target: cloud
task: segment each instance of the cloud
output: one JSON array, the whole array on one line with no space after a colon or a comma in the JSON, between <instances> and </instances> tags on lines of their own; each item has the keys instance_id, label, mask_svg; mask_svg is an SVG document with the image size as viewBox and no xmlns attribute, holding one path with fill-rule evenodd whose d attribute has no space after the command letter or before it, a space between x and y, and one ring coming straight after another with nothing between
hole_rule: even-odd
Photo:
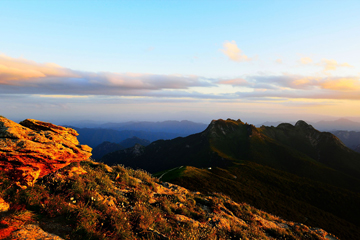
<instances>
[{"instance_id":1,"label":"cloud","mask_svg":"<svg viewBox=\"0 0 360 240\"><path fill-rule=\"evenodd\" d=\"M320 83L320 86L324 89L336 90L341 91L347 91L360 90L360 83L359 79L353 78L330 78Z\"/></svg>"},{"instance_id":2,"label":"cloud","mask_svg":"<svg viewBox=\"0 0 360 240\"><path fill-rule=\"evenodd\" d=\"M0 84L9 85L17 85L19 81L25 81L31 79L40 79L46 77L77 77L77 74L75 72L52 63L40 64L35 62L20 58L21 59L16 59L9 57L5 55L0 55Z\"/></svg>"},{"instance_id":3,"label":"cloud","mask_svg":"<svg viewBox=\"0 0 360 240\"><path fill-rule=\"evenodd\" d=\"M283 63L282 59L276 59L275 62L279 64L282 64Z\"/></svg>"},{"instance_id":4,"label":"cloud","mask_svg":"<svg viewBox=\"0 0 360 240\"><path fill-rule=\"evenodd\" d=\"M235 41L230 41L232 42L226 41L225 41L223 45L224 49L221 49L221 50L230 60L238 62L247 61L251 61L251 58L247 57L246 55L242 54L242 52L238 47Z\"/></svg>"},{"instance_id":5,"label":"cloud","mask_svg":"<svg viewBox=\"0 0 360 240\"><path fill-rule=\"evenodd\" d=\"M250 83L246 80L242 78L235 78L237 79L222 80L218 81L219 84L223 84L235 86L248 86L249 84Z\"/></svg>"},{"instance_id":6,"label":"cloud","mask_svg":"<svg viewBox=\"0 0 360 240\"><path fill-rule=\"evenodd\" d=\"M354 67L349 64L347 63L338 63L336 60L332 59L323 59L319 62L317 63L313 63L313 61L311 58L307 57L303 57L300 59L300 63L306 65L310 65L310 64L323 67L324 68L323 71L333 71L340 67Z\"/></svg>"},{"instance_id":7,"label":"cloud","mask_svg":"<svg viewBox=\"0 0 360 240\"><path fill-rule=\"evenodd\" d=\"M177 99L181 101L197 100L210 101L240 101L245 98L255 101L267 99L271 100L276 99L353 99L360 100L360 76L352 76L333 77L329 76L308 76L285 73L278 75L249 75L228 79L213 79L190 75L169 75L136 73L86 72L73 70L49 63L42 64L24 59L16 59L0 54L0 98L12 96L27 95L36 95L40 99L46 98L55 100L62 99L67 99L67 101L91 101L87 98L79 98L79 96L87 96L98 99L105 97L107 102L109 98L128 98L139 97L159 99ZM220 85L230 85L234 87L231 91L224 93ZM340 64L336 63L336 66L348 67L345 63ZM202 91L202 89L212 87L211 90Z\"/></svg>"},{"instance_id":8,"label":"cloud","mask_svg":"<svg viewBox=\"0 0 360 240\"><path fill-rule=\"evenodd\" d=\"M240 86L249 87L255 89L279 89L283 88L300 89L306 89L314 85L318 78L287 74L282 75L268 76L269 75L261 76L256 75L252 76L247 76L243 78L239 78L223 80L219 81L218 84L228 84L234 86Z\"/></svg>"},{"instance_id":9,"label":"cloud","mask_svg":"<svg viewBox=\"0 0 360 240\"><path fill-rule=\"evenodd\" d=\"M302 57L300 60L301 63L307 65L305 64L310 64L314 61L309 57Z\"/></svg>"},{"instance_id":10,"label":"cloud","mask_svg":"<svg viewBox=\"0 0 360 240\"><path fill-rule=\"evenodd\" d=\"M347 63L343 63L341 64L336 61L337 60L331 59L322 59L321 62L317 63L316 65L325 67L324 68L324 71L328 71L335 70L339 67L354 67Z\"/></svg>"},{"instance_id":11,"label":"cloud","mask_svg":"<svg viewBox=\"0 0 360 240\"><path fill-rule=\"evenodd\" d=\"M252 76L249 81L252 85L253 88L258 88L257 84L268 89L276 89L280 90L285 88L286 89L299 90L324 89L338 91L356 91L360 89L360 77L323 77L305 76L297 75L285 74L280 76Z\"/></svg>"},{"instance_id":12,"label":"cloud","mask_svg":"<svg viewBox=\"0 0 360 240\"><path fill-rule=\"evenodd\" d=\"M126 96L137 95L143 95L151 91L167 89L187 89L191 87L206 87L214 85L209 80L195 76L150 74L128 73L120 73L102 72L98 73L77 71L66 68L50 63L42 64L24 59L16 59L4 55L0 55L0 89L0 93L11 94L17 93L20 94L39 94L62 95L122 95Z\"/></svg>"}]
</instances>

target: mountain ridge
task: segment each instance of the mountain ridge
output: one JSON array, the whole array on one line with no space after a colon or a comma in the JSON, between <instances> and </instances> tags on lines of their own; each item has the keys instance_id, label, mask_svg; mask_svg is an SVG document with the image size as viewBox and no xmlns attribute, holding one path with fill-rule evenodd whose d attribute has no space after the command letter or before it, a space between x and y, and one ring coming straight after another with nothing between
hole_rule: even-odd
<instances>
[{"instance_id":1,"label":"mountain ridge","mask_svg":"<svg viewBox=\"0 0 360 240\"><path fill-rule=\"evenodd\" d=\"M292 206L306 212L314 212L315 217L308 220L314 224L320 224L325 229L335 229L337 235L351 239L347 231L354 235L357 227L360 223L357 217L360 213L356 209L355 201L360 201L360 155L348 148L335 136L327 132L320 132L304 121L299 121L294 125L285 123L275 127L263 127L257 128L251 124L245 123L240 120L212 120L205 131L184 138L180 137L172 140L164 140L156 141L138 151L136 156L132 156L131 149L126 153L119 151L107 155L101 160L110 165L119 163L136 168L141 168L154 173L162 171L161 175L170 169L178 169L181 165L183 168L166 173L163 177L176 184L192 189L200 188L204 191L216 191L223 192L238 200L237 196L242 196L257 207L267 210L281 216L288 216L288 212L294 211L285 206L289 203L283 201L286 195L289 200L298 202L299 206ZM217 177L224 171L228 171L230 177L226 181ZM336 216L337 221L342 223L337 226L330 226L332 215ZM259 186L260 200L256 192L252 193L251 186ZM292 188L294 184L293 178L299 182L295 192ZM283 209L279 209L273 205L277 202L281 202ZM193 166L192 171L183 172L186 166ZM230 190L221 180L234 187ZM316 197L308 196L308 192L312 192ZM346 225L352 226L352 230L346 228ZM216 169L214 176L209 173ZM248 187L245 183L252 183ZM279 192L285 195L280 197ZM245 167L250 172L244 171ZM282 181L287 187L283 187ZM302 212L296 212L300 216ZM332 192L338 193L333 196Z\"/></svg>"}]
</instances>

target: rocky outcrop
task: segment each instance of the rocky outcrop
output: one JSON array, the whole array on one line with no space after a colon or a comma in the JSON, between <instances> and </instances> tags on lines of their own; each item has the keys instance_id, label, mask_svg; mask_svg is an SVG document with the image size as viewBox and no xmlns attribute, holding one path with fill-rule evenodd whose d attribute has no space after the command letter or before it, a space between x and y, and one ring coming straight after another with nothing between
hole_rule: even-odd
<instances>
[{"instance_id":1,"label":"rocky outcrop","mask_svg":"<svg viewBox=\"0 0 360 240\"><path fill-rule=\"evenodd\" d=\"M88 159L91 155L91 148L85 145L80 145L76 137L78 135L75 130L36 120L30 119L26 119L19 124L0 116L0 170L5 173L18 185L22 187L32 186L37 179L66 166L73 162L77 162Z\"/></svg>"},{"instance_id":2,"label":"rocky outcrop","mask_svg":"<svg viewBox=\"0 0 360 240\"><path fill-rule=\"evenodd\" d=\"M10 207L9 203L5 202L5 201L4 199L0 197L0 213L3 212L9 211L8 210Z\"/></svg>"},{"instance_id":3,"label":"rocky outcrop","mask_svg":"<svg viewBox=\"0 0 360 240\"><path fill-rule=\"evenodd\" d=\"M46 232L38 226L33 224L29 224L21 227L19 230L15 231L11 234L10 239L20 239L35 240L39 239L54 240L62 240L64 239L56 235Z\"/></svg>"}]
</instances>

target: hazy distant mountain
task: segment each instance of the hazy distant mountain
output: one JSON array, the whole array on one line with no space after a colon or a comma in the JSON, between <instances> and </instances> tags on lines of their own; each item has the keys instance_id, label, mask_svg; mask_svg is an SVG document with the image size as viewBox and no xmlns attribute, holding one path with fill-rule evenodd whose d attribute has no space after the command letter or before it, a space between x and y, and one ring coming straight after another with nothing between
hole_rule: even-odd
<instances>
[{"instance_id":1,"label":"hazy distant mountain","mask_svg":"<svg viewBox=\"0 0 360 240\"><path fill-rule=\"evenodd\" d=\"M352 149L355 149L360 143L360 132L352 131L332 131L332 133L336 136L348 147Z\"/></svg>"},{"instance_id":2,"label":"hazy distant mountain","mask_svg":"<svg viewBox=\"0 0 360 240\"><path fill-rule=\"evenodd\" d=\"M203 131L208 125L201 123L197 123L185 120L181 121L174 121L152 122L148 122L144 121L140 122L134 122L114 123L110 123L102 124L100 128L113 129L120 131L125 130L145 131L150 132L158 132L175 133L179 136L186 136Z\"/></svg>"},{"instance_id":3,"label":"hazy distant mountain","mask_svg":"<svg viewBox=\"0 0 360 240\"><path fill-rule=\"evenodd\" d=\"M120 144L106 141L93 148L91 158L97 160L103 157L105 154L119 150L126 149Z\"/></svg>"},{"instance_id":4,"label":"hazy distant mountain","mask_svg":"<svg viewBox=\"0 0 360 240\"><path fill-rule=\"evenodd\" d=\"M360 131L360 122L353 121L343 118L335 120L329 121L331 120L326 120L315 122L307 122L310 124L320 131L335 131L339 130L348 131ZM278 121L276 122L265 122L261 124L260 124L255 125L259 127L263 125L266 126L278 126L278 125L283 122Z\"/></svg>"},{"instance_id":5,"label":"hazy distant mountain","mask_svg":"<svg viewBox=\"0 0 360 240\"><path fill-rule=\"evenodd\" d=\"M354 152L355 151L359 153L360 153L360 144L354 148Z\"/></svg>"},{"instance_id":6,"label":"hazy distant mountain","mask_svg":"<svg viewBox=\"0 0 360 240\"><path fill-rule=\"evenodd\" d=\"M258 127L265 126L274 126L275 127L284 122L279 121L275 122L271 122L267 121L261 124L257 124L256 126Z\"/></svg>"},{"instance_id":7,"label":"hazy distant mountain","mask_svg":"<svg viewBox=\"0 0 360 240\"><path fill-rule=\"evenodd\" d=\"M248 202L257 207L294 221L305 221L309 224L331 230L342 239L351 239L357 235L360 225L358 204L360 200L360 155L345 146L337 137L330 133L318 131L303 121L298 121L295 125L287 124L281 124L276 127L265 127L257 128L253 125L245 124L239 120L218 120L212 121L205 131L184 138L180 137L172 140L160 140L152 143L146 147L137 145L133 148L113 152L104 156L101 160L108 164L121 164L137 168L141 168L154 173L162 170L157 176L161 177L165 181L170 181L187 187L193 190L199 189L204 192L222 192L236 199Z\"/></svg>"},{"instance_id":8,"label":"hazy distant mountain","mask_svg":"<svg viewBox=\"0 0 360 240\"><path fill-rule=\"evenodd\" d=\"M90 147L94 148L100 144L106 141L115 143L119 143L124 140L129 138L136 137L142 139L146 139L151 142L156 140L163 139L172 139L180 135L174 133L158 132L135 131L129 130L119 131L110 129L92 128L79 128L73 127L79 134L78 139L81 144L89 145Z\"/></svg>"},{"instance_id":9,"label":"hazy distant mountain","mask_svg":"<svg viewBox=\"0 0 360 240\"><path fill-rule=\"evenodd\" d=\"M330 131L339 130L356 131L360 131L360 122L357 122L353 121L343 118L340 119L332 121L320 121L312 124L314 127L322 131Z\"/></svg>"},{"instance_id":10,"label":"hazy distant mountain","mask_svg":"<svg viewBox=\"0 0 360 240\"><path fill-rule=\"evenodd\" d=\"M138 144L143 145L141 146L146 146L150 144L150 141L149 141L145 139L141 139L136 137L132 137L124 140L119 143L114 143L106 141L100 144L93 149L92 154L92 158L97 160L103 157L104 155L115 151L124 149L132 147Z\"/></svg>"},{"instance_id":11,"label":"hazy distant mountain","mask_svg":"<svg viewBox=\"0 0 360 240\"><path fill-rule=\"evenodd\" d=\"M128 148L132 147L137 144L139 144L143 146L146 146L150 144L151 143L150 141L145 139L141 139L137 137L133 136L135 137L128 138L120 142L120 146L121 145L126 148Z\"/></svg>"}]
</instances>

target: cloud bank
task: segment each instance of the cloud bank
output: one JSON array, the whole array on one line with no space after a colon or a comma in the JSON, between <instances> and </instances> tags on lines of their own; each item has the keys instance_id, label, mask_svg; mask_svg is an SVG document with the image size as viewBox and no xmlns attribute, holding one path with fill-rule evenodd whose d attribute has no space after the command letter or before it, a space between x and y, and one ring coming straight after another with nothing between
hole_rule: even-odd
<instances>
[{"instance_id":1,"label":"cloud bank","mask_svg":"<svg viewBox=\"0 0 360 240\"><path fill-rule=\"evenodd\" d=\"M133 97L141 97L185 100L194 99L201 100L222 101L232 100L241 101L247 99L260 100L269 99L335 99L360 100L360 76L353 76L335 77L328 74L319 74L315 76L307 76L284 73L280 75L245 75L240 77L228 79L212 79L199 76L187 75L169 75L133 73L91 72L77 71L51 63L40 64L23 58L17 59L0 54L0 94L11 95L26 94L59 98L86 96ZM303 58L299 60L304 64L312 64L321 65L324 69L335 70L339 67L352 67L346 63L338 63L334 60L324 59L318 63L313 63L311 58ZM234 50L235 55L231 55L234 59L245 58L237 47L235 42L228 42L226 46L228 46L227 50ZM233 87L232 91L224 92L223 87Z\"/></svg>"},{"instance_id":2,"label":"cloud bank","mask_svg":"<svg viewBox=\"0 0 360 240\"><path fill-rule=\"evenodd\" d=\"M248 76L245 78L241 78L222 80L218 81L219 84L231 85L235 87L243 87L253 90L251 91L240 91L236 93L237 96L243 98L285 98L290 99L294 98L319 99L337 99L360 100L360 77L318 77L295 75L285 74L278 76Z\"/></svg>"},{"instance_id":3,"label":"cloud bank","mask_svg":"<svg viewBox=\"0 0 360 240\"><path fill-rule=\"evenodd\" d=\"M167 89L187 89L191 87L207 87L212 86L211 82L203 78L196 76L170 75L145 74L131 73L122 73L100 72L98 73L77 71L62 67L55 64L49 63L42 64L24 59L16 59L4 55L0 55L0 93L35 94L51 94L94 95L143 95L151 91Z\"/></svg>"}]
</instances>

